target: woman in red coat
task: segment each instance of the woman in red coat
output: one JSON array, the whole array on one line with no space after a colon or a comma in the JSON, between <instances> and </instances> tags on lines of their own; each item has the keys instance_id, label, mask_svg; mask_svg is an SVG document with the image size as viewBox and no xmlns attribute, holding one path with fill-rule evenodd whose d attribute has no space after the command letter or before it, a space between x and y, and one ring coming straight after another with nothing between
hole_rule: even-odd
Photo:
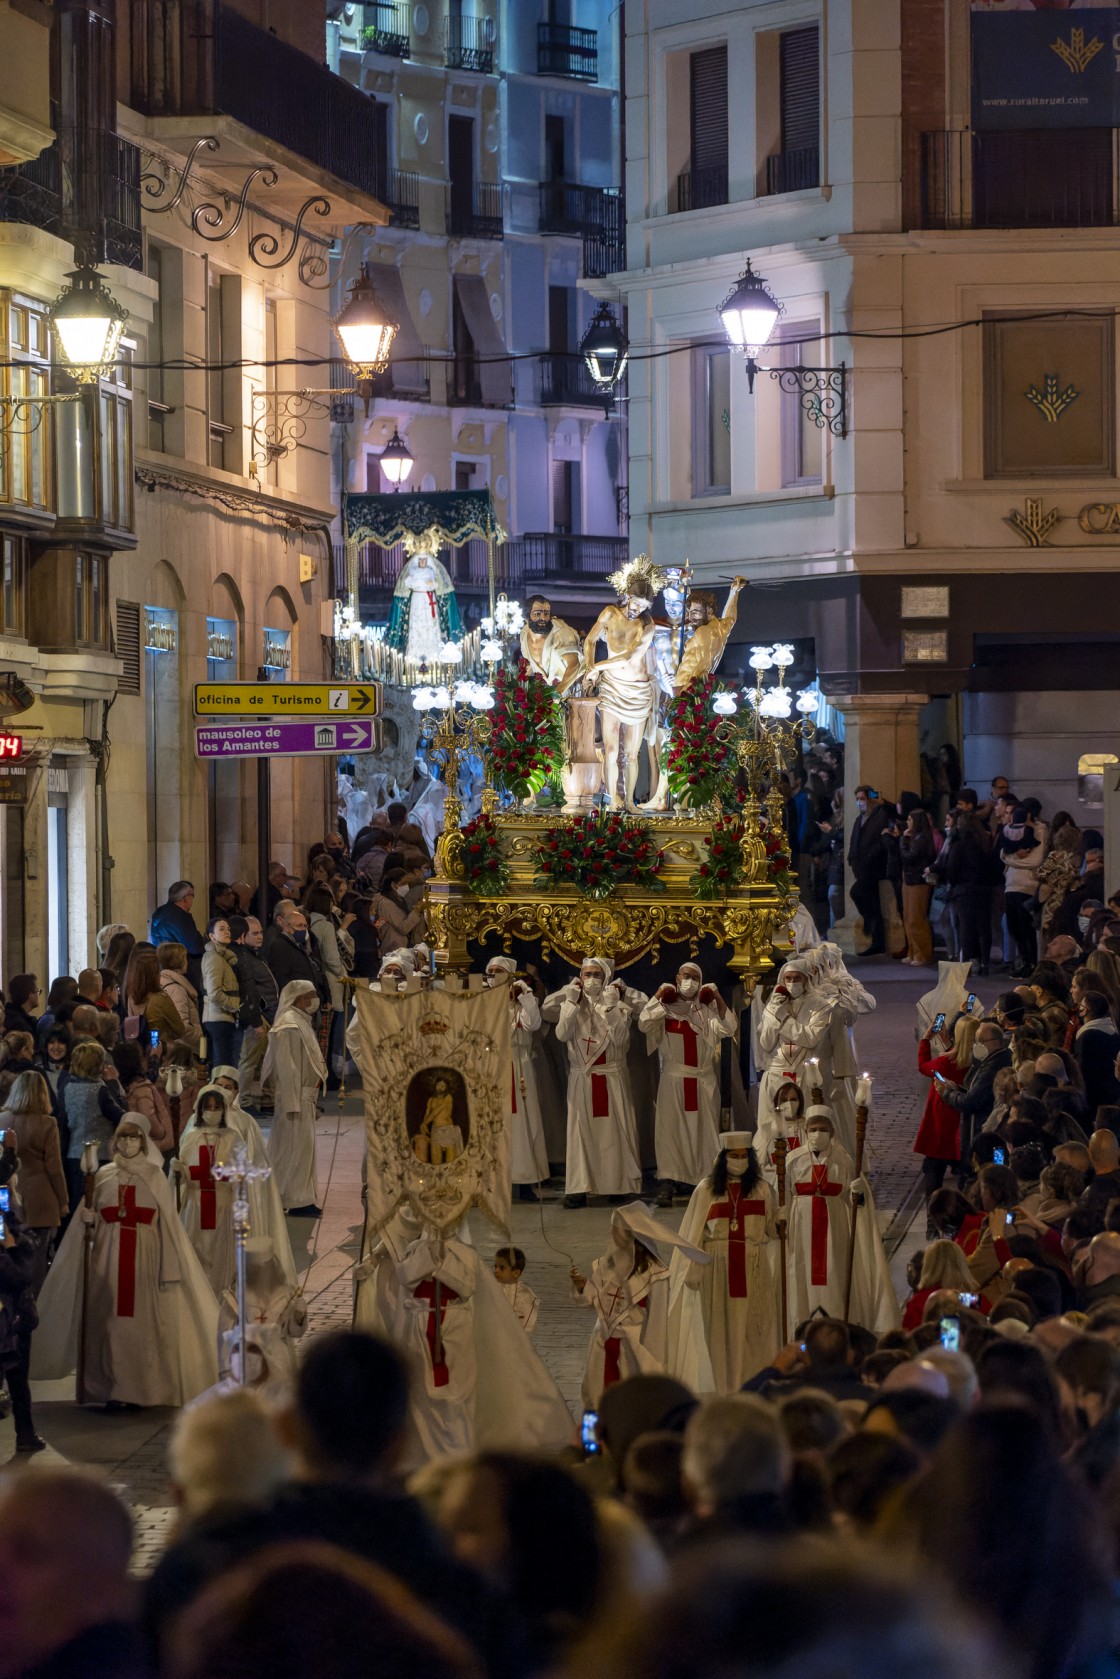
<instances>
[{"instance_id":1,"label":"woman in red coat","mask_svg":"<svg viewBox=\"0 0 1120 1679\"><path fill-rule=\"evenodd\" d=\"M918 1047L918 1067L921 1074L930 1080L930 1087L913 1150L924 1156L923 1171L926 1205L941 1185L947 1170L958 1165L960 1150L960 1113L940 1098L935 1079L937 1073L953 1084L962 1084L972 1058L972 1049L978 1023L972 1016L961 1015L958 1019L954 1032L952 1049L946 1052L943 1039L931 1030L920 1040ZM927 1220L927 1240L938 1235Z\"/></svg>"}]
</instances>

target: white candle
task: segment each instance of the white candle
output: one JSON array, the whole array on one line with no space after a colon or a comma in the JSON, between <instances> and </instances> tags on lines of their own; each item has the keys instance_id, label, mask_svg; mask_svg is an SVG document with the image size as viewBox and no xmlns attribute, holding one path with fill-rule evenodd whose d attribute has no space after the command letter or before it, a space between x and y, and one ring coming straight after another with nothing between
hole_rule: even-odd
<instances>
[{"instance_id":1,"label":"white candle","mask_svg":"<svg viewBox=\"0 0 1120 1679\"><path fill-rule=\"evenodd\" d=\"M855 1098L856 1107L870 1108L871 1100L872 1077L865 1071L857 1083Z\"/></svg>"}]
</instances>

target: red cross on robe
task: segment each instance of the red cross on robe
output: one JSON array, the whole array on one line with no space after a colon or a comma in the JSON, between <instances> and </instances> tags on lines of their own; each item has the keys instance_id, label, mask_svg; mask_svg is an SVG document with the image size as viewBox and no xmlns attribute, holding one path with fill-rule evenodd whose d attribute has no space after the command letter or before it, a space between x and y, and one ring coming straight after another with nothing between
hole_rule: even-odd
<instances>
[{"instance_id":1,"label":"red cross on robe","mask_svg":"<svg viewBox=\"0 0 1120 1679\"><path fill-rule=\"evenodd\" d=\"M797 1195L812 1197L811 1228L811 1258L810 1279L812 1286L826 1286L828 1282L828 1242L829 1218L826 1197L836 1197L842 1193L844 1185L829 1180L827 1164L814 1164L811 1170L811 1178L794 1185Z\"/></svg>"},{"instance_id":2,"label":"red cross on robe","mask_svg":"<svg viewBox=\"0 0 1120 1679\"><path fill-rule=\"evenodd\" d=\"M593 1070L606 1065L606 1051L605 1047L592 1065L591 1080L592 1106L592 1118L610 1118L609 1086L606 1075Z\"/></svg>"},{"instance_id":3,"label":"red cross on robe","mask_svg":"<svg viewBox=\"0 0 1120 1679\"><path fill-rule=\"evenodd\" d=\"M116 1206L106 1206L101 1209L101 1218L109 1224L117 1223L119 1230L117 1297L116 1314L120 1317L133 1317L135 1313L135 1295L137 1230L140 1225L150 1225L157 1215L154 1207L136 1207L136 1186L122 1186L118 1189L118 1200Z\"/></svg>"},{"instance_id":4,"label":"red cross on robe","mask_svg":"<svg viewBox=\"0 0 1120 1679\"><path fill-rule=\"evenodd\" d=\"M731 1298L747 1298L745 1218L750 1215L765 1217L766 1205L762 1199L741 1201L741 1186L728 1182L727 1199L711 1202L707 1215L708 1219L726 1218L728 1222L728 1293Z\"/></svg>"},{"instance_id":5,"label":"red cross on robe","mask_svg":"<svg viewBox=\"0 0 1120 1679\"><path fill-rule=\"evenodd\" d=\"M216 1160L217 1150L202 1144L198 1150L198 1164L189 1168L189 1176L199 1183L200 1214L200 1228L206 1230L214 1230L216 1226L217 1202L217 1182L212 1175L212 1168Z\"/></svg>"},{"instance_id":6,"label":"red cross on robe","mask_svg":"<svg viewBox=\"0 0 1120 1679\"><path fill-rule=\"evenodd\" d=\"M619 1382L621 1378L620 1360L621 1346L621 1338L612 1334L604 1340L604 1366L603 1385L604 1389ZM642 1311L648 1312L648 1295L640 1301L635 1303ZM616 1306L620 1291L616 1291L614 1298Z\"/></svg>"},{"instance_id":7,"label":"red cross on robe","mask_svg":"<svg viewBox=\"0 0 1120 1679\"><path fill-rule=\"evenodd\" d=\"M680 1037L683 1063L687 1068L698 1068L698 1043L697 1034L690 1021L683 1019L665 1018L665 1032ZM699 1108L698 1089L698 1079L694 1077L686 1077L683 1082L683 1104L685 1112L689 1114L696 1114Z\"/></svg>"},{"instance_id":8,"label":"red cross on robe","mask_svg":"<svg viewBox=\"0 0 1120 1679\"><path fill-rule=\"evenodd\" d=\"M437 617L436 594L431 591L426 591L426 597L429 607L431 617L434 621Z\"/></svg>"},{"instance_id":9,"label":"red cross on robe","mask_svg":"<svg viewBox=\"0 0 1120 1679\"><path fill-rule=\"evenodd\" d=\"M442 1284L438 1285L439 1292L437 1302L437 1282L430 1278L418 1284L413 1291L413 1297L428 1303L428 1313L426 1323L426 1335L432 1367L434 1387L447 1386L451 1377L446 1360L443 1336L443 1323L447 1304L460 1298L455 1291Z\"/></svg>"}]
</instances>

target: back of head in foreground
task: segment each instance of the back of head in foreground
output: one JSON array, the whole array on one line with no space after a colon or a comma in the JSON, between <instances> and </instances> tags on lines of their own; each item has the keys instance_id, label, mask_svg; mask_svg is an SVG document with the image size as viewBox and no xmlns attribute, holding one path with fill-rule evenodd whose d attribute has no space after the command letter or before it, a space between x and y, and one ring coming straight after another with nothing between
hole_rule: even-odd
<instances>
[{"instance_id":1,"label":"back of head in foreground","mask_svg":"<svg viewBox=\"0 0 1120 1679\"><path fill-rule=\"evenodd\" d=\"M409 1403L409 1373L400 1353L386 1340L359 1331L341 1330L315 1338L299 1365L293 1409L285 1419L289 1441L302 1460L305 1473L319 1480L365 1480L392 1471L403 1444Z\"/></svg>"},{"instance_id":2,"label":"back of head in foreground","mask_svg":"<svg viewBox=\"0 0 1120 1679\"><path fill-rule=\"evenodd\" d=\"M847 1555L808 1540L761 1547L741 1540L728 1540L688 1552L674 1567L671 1583L639 1624L632 1627L609 1667L613 1679L754 1679L828 1679L857 1675L862 1679L1006 1679L1000 1661L965 1616L925 1582L902 1574L870 1554Z\"/></svg>"}]
</instances>

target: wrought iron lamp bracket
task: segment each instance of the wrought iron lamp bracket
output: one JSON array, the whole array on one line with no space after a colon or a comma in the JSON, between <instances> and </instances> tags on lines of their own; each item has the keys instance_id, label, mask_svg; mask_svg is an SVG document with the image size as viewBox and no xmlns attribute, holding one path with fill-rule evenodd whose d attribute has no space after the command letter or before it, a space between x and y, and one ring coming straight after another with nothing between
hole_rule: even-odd
<instances>
[{"instance_id":1,"label":"wrought iron lamp bracket","mask_svg":"<svg viewBox=\"0 0 1120 1679\"><path fill-rule=\"evenodd\" d=\"M826 428L834 435L842 438L847 436L847 365L842 363L836 368L807 368L802 366L775 368L757 367L757 371L768 372L784 392L798 393L801 409L821 430Z\"/></svg>"},{"instance_id":2,"label":"wrought iron lamp bracket","mask_svg":"<svg viewBox=\"0 0 1120 1679\"><path fill-rule=\"evenodd\" d=\"M353 389L302 389L298 390L253 390L251 398L251 458L249 476L260 487L260 470L279 460L304 439L309 420L331 416L338 399L357 395Z\"/></svg>"},{"instance_id":3,"label":"wrought iron lamp bracket","mask_svg":"<svg viewBox=\"0 0 1120 1679\"><path fill-rule=\"evenodd\" d=\"M41 427L46 407L56 404L69 403L81 400L81 392L54 395L0 396L0 435L7 437L29 437Z\"/></svg>"},{"instance_id":4,"label":"wrought iron lamp bracket","mask_svg":"<svg viewBox=\"0 0 1120 1679\"><path fill-rule=\"evenodd\" d=\"M186 194L199 152L204 149L213 152L218 150L219 142L214 137L204 136L195 141L191 148L180 176L172 189L173 166L158 153L144 151L144 162L163 163L169 172L165 177L158 169L149 167L139 176L142 190L142 208L151 214L166 214L175 210Z\"/></svg>"}]
</instances>

